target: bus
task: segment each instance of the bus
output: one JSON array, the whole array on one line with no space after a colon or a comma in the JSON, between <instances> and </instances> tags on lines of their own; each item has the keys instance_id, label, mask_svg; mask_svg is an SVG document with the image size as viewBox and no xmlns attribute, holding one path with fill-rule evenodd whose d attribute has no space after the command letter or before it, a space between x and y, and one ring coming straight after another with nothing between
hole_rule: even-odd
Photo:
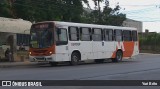
<instances>
[{"instance_id":1,"label":"bus","mask_svg":"<svg viewBox=\"0 0 160 89\"><path fill-rule=\"evenodd\" d=\"M50 63L52 66L55 65L60 62L68 62L72 65L76 65L81 61L89 60L93 60L97 63L102 63L106 59L111 59L113 63L114 62L119 62L123 60L121 59L127 58L131 58L134 56L139 54L139 46L137 28L127 27L114 26L102 25L91 24L77 23L68 22L54 21L46 21L42 22L39 22L32 25L30 30L30 34L31 38L30 39L29 56L29 60L32 62L41 62L41 61Z\"/></svg>"}]
</instances>

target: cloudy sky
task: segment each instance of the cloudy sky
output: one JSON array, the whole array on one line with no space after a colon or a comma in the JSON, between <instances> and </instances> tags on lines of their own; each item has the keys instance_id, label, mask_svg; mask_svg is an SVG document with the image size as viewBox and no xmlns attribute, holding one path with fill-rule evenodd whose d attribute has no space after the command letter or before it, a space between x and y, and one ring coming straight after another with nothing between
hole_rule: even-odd
<instances>
[{"instance_id":1,"label":"cloudy sky","mask_svg":"<svg viewBox=\"0 0 160 89\"><path fill-rule=\"evenodd\" d=\"M135 20L142 21L143 23L143 32L145 28L146 29L149 29L149 31L154 32L152 31L160 32L160 0L109 0L110 6L111 7L115 7L117 4L118 2L119 4L122 9L121 8L121 12L126 14L127 18L133 19ZM91 8L94 8L94 4L92 0L89 0ZM102 4L103 6L103 3Z\"/></svg>"}]
</instances>

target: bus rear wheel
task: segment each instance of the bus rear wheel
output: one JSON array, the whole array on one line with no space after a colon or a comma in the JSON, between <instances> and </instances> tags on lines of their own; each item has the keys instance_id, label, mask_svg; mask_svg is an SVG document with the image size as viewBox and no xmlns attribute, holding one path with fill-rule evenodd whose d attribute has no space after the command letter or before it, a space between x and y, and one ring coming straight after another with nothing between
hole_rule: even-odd
<instances>
[{"instance_id":1,"label":"bus rear wheel","mask_svg":"<svg viewBox=\"0 0 160 89\"><path fill-rule=\"evenodd\" d=\"M71 65L78 65L79 61L80 61L80 57L79 53L75 52L73 52L71 56L70 66Z\"/></svg>"},{"instance_id":2,"label":"bus rear wheel","mask_svg":"<svg viewBox=\"0 0 160 89\"><path fill-rule=\"evenodd\" d=\"M122 51L118 51L116 52L116 56L113 60L112 58L112 62L118 62L122 61L123 55Z\"/></svg>"}]
</instances>

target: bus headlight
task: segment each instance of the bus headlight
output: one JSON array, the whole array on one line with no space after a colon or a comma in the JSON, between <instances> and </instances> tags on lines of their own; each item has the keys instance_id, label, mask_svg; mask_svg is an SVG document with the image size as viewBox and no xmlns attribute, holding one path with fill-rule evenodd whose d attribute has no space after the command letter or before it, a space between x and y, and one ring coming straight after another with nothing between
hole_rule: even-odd
<instances>
[{"instance_id":1,"label":"bus headlight","mask_svg":"<svg viewBox=\"0 0 160 89\"><path fill-rule=\"evenodd\" d=\"M52 54L51 50L49 53Z\"/></svg>"}]
</instances>

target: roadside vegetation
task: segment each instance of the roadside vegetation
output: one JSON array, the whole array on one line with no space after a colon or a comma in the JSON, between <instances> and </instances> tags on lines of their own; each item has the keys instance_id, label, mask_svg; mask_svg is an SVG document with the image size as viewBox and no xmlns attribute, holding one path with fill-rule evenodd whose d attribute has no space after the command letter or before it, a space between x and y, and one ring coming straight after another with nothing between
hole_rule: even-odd
<instances>
[{"instance_id":1,"label":"roadside vegetation","mask_svg":"<svg viewBox=\"0 0 160 89\"><path fill-rule=\"evenodd\" d=\"M94 9L90 9L89 0L4 0L0 0L0 17L5 17L19 19L19 18L33 22L44 21L48 21L52 20L61 21L73 22L86 23L102 24L106 25L110 25L121 26L123 22L126 18L126 15L119 12L120 8L121 9L119 5L115 6L115 8L110 8L109 5L109 1L107 0L90 0L90 1L94 2L95 6ZM99 6L102 4L100 3L105 3L105 6L103 7ZM85 8L83 7L83 3L89 7Z\"/></svg>"},{"instance_id":2,"label":"roadside vegetation","mask_svg":"<svg viewBox=\"0 0 160 89\"><path fill-rule=\"evenodd\" d=\"M141 52L145 52L156 53L160 53L160 33L149 33L147 34L142 34L144 35L140 34L139 35L140 49Z\"/></svg>"}]
</instances>

